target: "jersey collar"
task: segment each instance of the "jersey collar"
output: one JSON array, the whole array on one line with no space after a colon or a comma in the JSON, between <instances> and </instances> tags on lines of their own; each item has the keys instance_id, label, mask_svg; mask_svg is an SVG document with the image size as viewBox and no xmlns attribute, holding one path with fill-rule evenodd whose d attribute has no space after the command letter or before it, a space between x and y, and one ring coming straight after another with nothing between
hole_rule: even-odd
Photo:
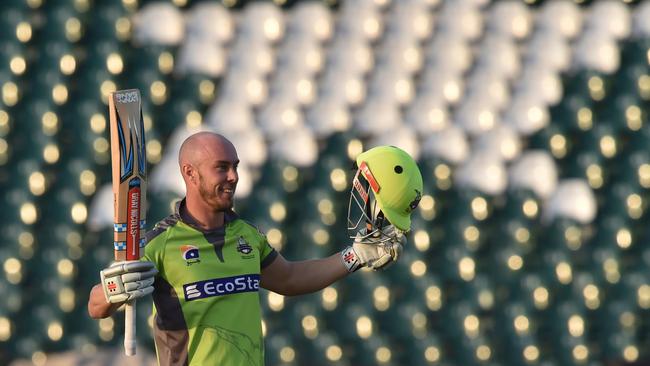
<instances>
[{"instance_id":1,"label":"jersey collar","mask_svg":"<svg viewBox=\"0 0 650 366\"><path fill-rule=\"evenodd\" d=\"M176 203L175 208L175 216L181 221L187 224L193 228L199 231L204 232L211 232L217 230L221 230L223 227L218 228L210 230L206 230L201 228L198 222L187 212L186 203L186 199L184 198ZM231 222L235 220L239 217L237 213L232 210L227 210L229 211L224 212L224 226Z\"/></svg>"}]
</instances>

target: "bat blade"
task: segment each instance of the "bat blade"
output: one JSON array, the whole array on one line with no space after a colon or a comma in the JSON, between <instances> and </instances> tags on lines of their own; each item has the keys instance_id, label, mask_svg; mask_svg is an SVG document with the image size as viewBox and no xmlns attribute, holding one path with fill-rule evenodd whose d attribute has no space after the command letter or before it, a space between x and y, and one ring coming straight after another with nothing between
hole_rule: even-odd
<instances>
[{"instance_id":1,"label":"bat blade","mask_svg":"<svg viewBox=\"0 0 650 366\"><path fill-rule=\"evenodd\" d=\"M144 124L142 117L140 92L136 89L116 91L110 95L109 106L112 173L112 182L114 198L114 260L119 261L135 261L141 257L141 249L145 246L146 208L146 152ZM135 327L135 301L126 304L125 313L125 336L124 341L125 353L130 356L136 354Z\"/></svg>"},{"instance_id":2,"label":"bat blade","mask_svg":"<svg viewBox=\"0 0 650 366\"><path fill-rule=\"evenodd\" d=\"M114 252L116 261L135 260L140 259L140 250L144 245L144 235L146 223L145 213L146 177L146 152L144 124L142 118L140 92L136 89L114 92L109 99L110 126L111 134L112 177L114 198Z\"/></svg>"}]
</instances>

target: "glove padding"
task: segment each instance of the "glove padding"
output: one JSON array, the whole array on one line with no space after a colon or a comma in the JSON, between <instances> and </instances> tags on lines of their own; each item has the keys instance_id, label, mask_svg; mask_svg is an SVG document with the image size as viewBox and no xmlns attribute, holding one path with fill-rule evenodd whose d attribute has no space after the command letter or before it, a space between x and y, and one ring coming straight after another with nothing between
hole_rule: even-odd
<instances>
[{"instance_id":1,"label":"glove padding","mask_svg":"<svg viewBox=\"0 0 650 366\"><path fill-rule=\"evenodd\" d=\"M116 303L128 302L151 294L154 290L153 285L155 276L158 272L153 263L146 261L124 261L115 263L100 272L102 286L107 302Z\"/></svg>"},{"instance_id":2,"label":"glove padding","mask_svg":"<svg viewBox=\"0 0 650 366\"><path fill-rule=\"evenodd\" d=\"M374 270L381 270L387 268L392 262L396 261L401 253L406 242L406 238L403 232L395 229L391 224L382 229L382 234L375 236L367 236L364 229L360 230L356 235L354 243L341 252L343 261L349 272L353 272L363 267L368 267Z\"/></svg>"}]
</instances>

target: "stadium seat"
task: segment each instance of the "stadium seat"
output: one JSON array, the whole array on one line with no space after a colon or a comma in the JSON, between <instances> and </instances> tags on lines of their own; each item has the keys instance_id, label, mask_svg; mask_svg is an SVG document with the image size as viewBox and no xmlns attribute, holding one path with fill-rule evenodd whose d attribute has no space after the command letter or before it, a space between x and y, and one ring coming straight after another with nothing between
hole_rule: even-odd
<instances>
[{"instance_id":1,"label":"stadium seat","mask_svg":"<svg viewBox=\"0 0 650 366\"><path fill-rule=\"evenodd\" d=\"M236 145L241 163L235 210L264 231L270 244L290 260L326 257L352 242L346 223L353 161L360 152L377 145L396 145L417 159L425 183L419 208L413 214L409 240L398 262L382 273L362 270L316 294L293 298L261 291L267 365L506 365L521 366L642 364L648 358L650 293L647 198L650 181L648 102L650 98L648 2L546 0L517 1L404 1L394 0L322 1L70 1L6 0L0 6L0 201L3 205L0 256L0 364L10 364L19 358L38 365L53 352L71 351L76 355L100 354L98 348L119 349L125 313L98 321L88 318L85 302L100 270L112 261L112 209L107 96L113 89L140 88L149 152L148 227L169 214L184 191L176 156L182 140L198 129L221 132ZM138 346L153 351L151 300L138 301Z\"/></svg>"}]
</instances>

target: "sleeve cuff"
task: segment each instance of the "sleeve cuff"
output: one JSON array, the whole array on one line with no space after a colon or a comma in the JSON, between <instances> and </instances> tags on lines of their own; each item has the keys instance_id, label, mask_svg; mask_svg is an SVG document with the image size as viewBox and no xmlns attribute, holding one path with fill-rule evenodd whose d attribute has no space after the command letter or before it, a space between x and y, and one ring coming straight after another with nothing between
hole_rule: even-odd
<instances>
[{"instance_id":1,"label":"sleeve cuff","mask_svg":"<svg viewBox=\"0 0 650 366\"><path fill-rule=\"evenodd\" d=\"M264 268L271 264L277 257L278 256L278 252L274 249L261 261L261 268Z\"/></svg>"}]
</instances>

